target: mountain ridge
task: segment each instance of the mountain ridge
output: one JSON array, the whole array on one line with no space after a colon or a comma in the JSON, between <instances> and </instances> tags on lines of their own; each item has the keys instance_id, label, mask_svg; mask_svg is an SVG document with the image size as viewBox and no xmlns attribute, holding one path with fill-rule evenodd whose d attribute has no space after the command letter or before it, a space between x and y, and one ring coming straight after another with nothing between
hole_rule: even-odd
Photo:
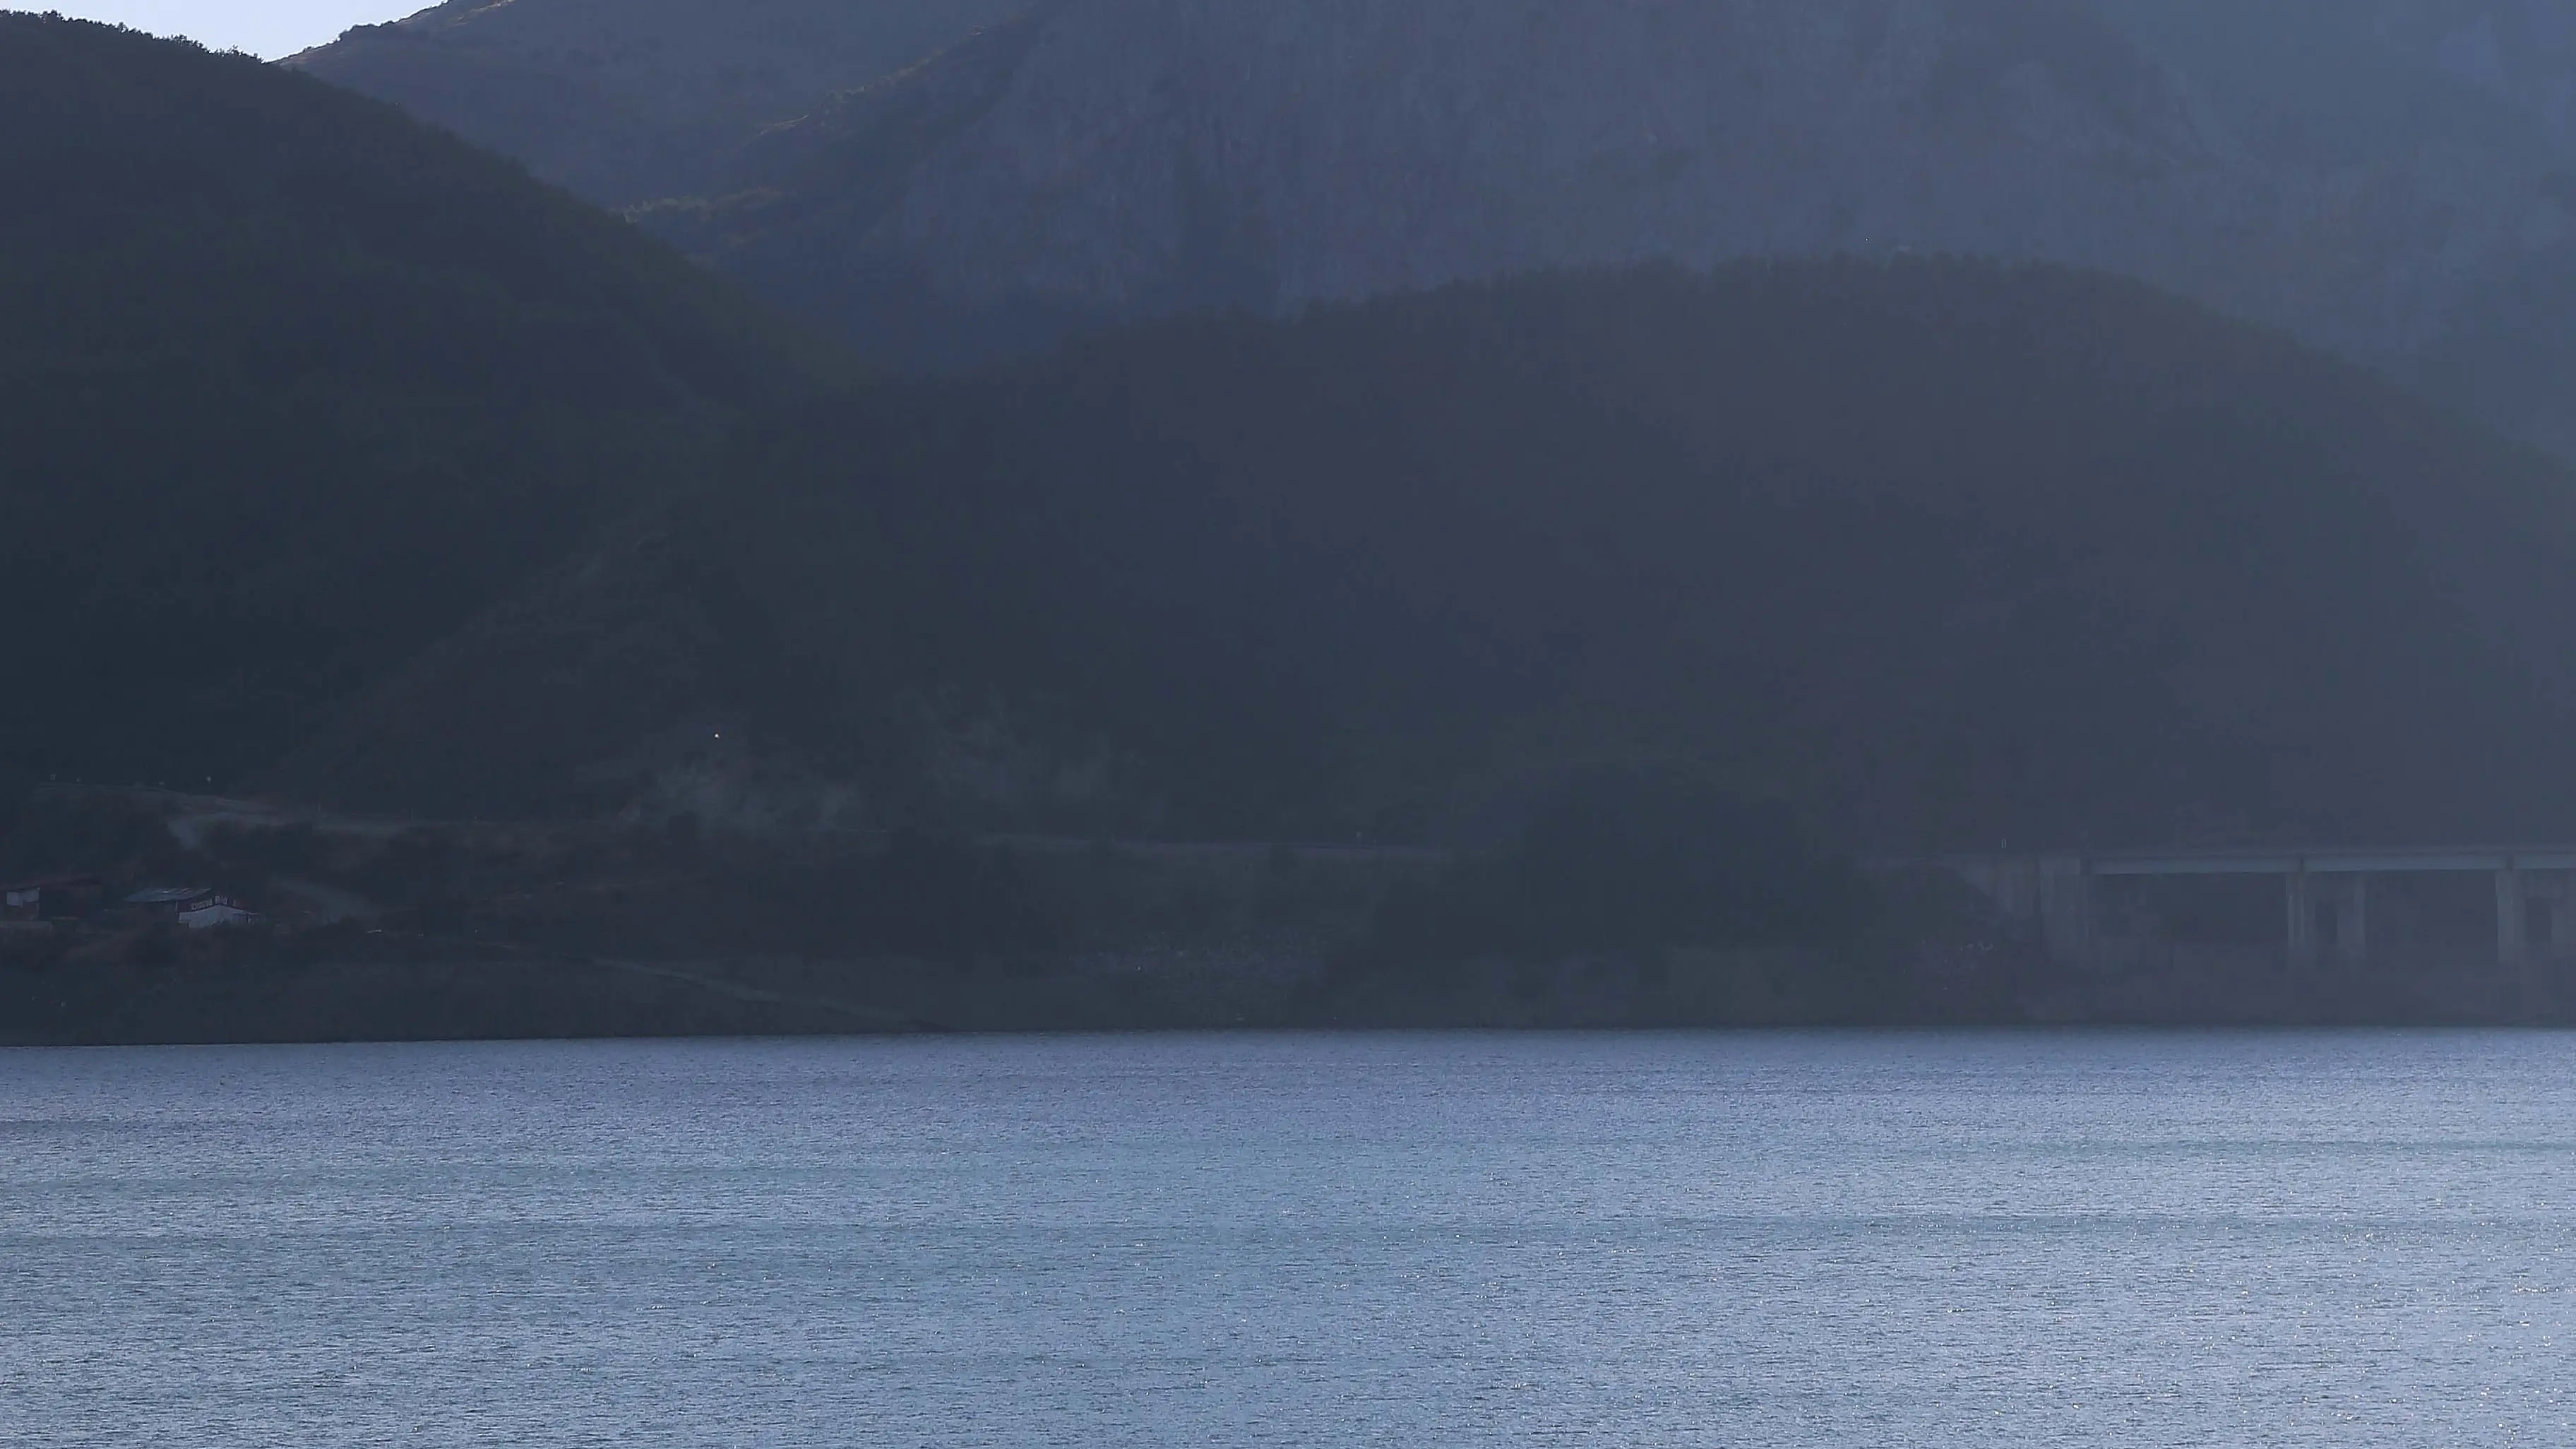
<instances>
[{"instance_id":1,"label":"mountain ridge","mask_svg":"<svg viewBox=\"0 0 2576 1449\"><path fill-rule=\"evenodd\" d=\"M766 293L836 317L845 336L871 338L870 296L837 300L833 268L854 273L856 291L899 294L922 287L957 298L955 309L1140 317L1215 302L1272 310L1544 267L1670 258L1698 266L1744 254L1927 251L2042 259L2154 275L2153 255L2205 245L2172 225L2181 192L2230 182L2186 103L2086 17L2050 6L1969 0L1846 0L1789 11L1758 4L1593 6L1538 0L1496 8L1444 0L1399 11L1320 3L1261 8L1222 0L1099 0L1045 7L1018 22L1036 32L1004 55L973 46L769 134L741 160L744 199L708 238L670 234ZM902 109L902 89L931 89L998 58L1009 71L972 117L907 161L908 184L876 214L815 205L770 169L781 152L840 156L883 167L878 117ZM1996 230L2056 226L2068 235L2040 249L1991 242ZM1967 197L1935 176L1980 171L1993 194ZM2097 223L2079 234L2049 218L2091 209ZM763 230L763 211L787 218L777 238ZM2035 55L2081 79L2061 85Z\"/></svg>"},{"instance_id":2,"label":"mountain ridge","mask_svg":"<svg viewBox=\"0 0 2576 1449\"><path fill-rule=\"evenodd\" d=\"M1753 256L1940 254L2098 268L2137 278L2370 364L2497 427L2576 450L2576 321L2514 298L2576 292L2576 166L2559 135L2547 72L2520 87L2461 71L2446 31L2393 0L2368 24L2292 0L2167 10L2115 0L1831 0L1809 5L1439 0L1393 12L1329 0L1056 0L1004 25L1017 39L973 41L762 133L707 195L638 210L645 226L892 367L959 368L1113 324L1209 309L1268 312L1531 270L1665 260L1701 267Z\"/></svg>"},{"instance_id":3,"label":"mountain ridge","mask_svg":"<svg viewBox=\"0 0 2576 1449\"><path fill-rule=\"evenodd\" d=\"M534 174L611 208L696 192L713 182L729 153L764 127L813 109L833 94L900 68L1018 10L1020 0L868 0L822 6L806 0L532 0L449 0L398 21L353 28L334 41L288 58L285 64L398 104L479 144L520 159Z\"/></svg>"},{"instance_id":4,"label":"mountain ridge","mask_svg":"<svg viewBox=\"0 0 2576 1449\"><path fill-rule=\"evenodd\" d=\"M295 58L297 64L404 103L583 191L895 369L964 367L1125 322L1228 307L1266 312L1529 270L1665 259L1700 267L1748 256L1951 254L2102 268L2138 278L2364 362L2497 428L2576 457L2576 12L2562 0L1753 0L1438 0L1392 12L1333 0L977 0L907 12L764 0L752 12L701 0L514 0L507 6L446 5Z\"/></svg>"}]
</instances>

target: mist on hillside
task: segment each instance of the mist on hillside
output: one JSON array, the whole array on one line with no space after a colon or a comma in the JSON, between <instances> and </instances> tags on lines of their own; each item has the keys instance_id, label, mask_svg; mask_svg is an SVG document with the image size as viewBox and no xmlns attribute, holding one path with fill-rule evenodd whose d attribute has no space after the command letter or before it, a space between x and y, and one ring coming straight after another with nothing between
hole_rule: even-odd
<instances>
[{"instance_id":1,"label":"mist on hillside","mask_svg":"<svg viewBox=\"0 0 2576 1449\"><path fill-rule=\"evenodd\" d=\"M0 21L0 172L28 203L0 217L0 599L23 641L0 658L6 858L33 912L86 924L21 942L34 960L426 963L447 953L798 962L895 1020L1501 1017L2188 1016L2547 1016L2558 988L2493 974L2576 945L2550 841L2575 838L2570 381L2576 379L2576 34L2550 3L2065 0L1421 0L1063 0L922 5L518 0L441 6L271 64L49 17ZM2387 858L2494 884L2489 915L2301 882ZM182 936L112 901L167 888L276 935ZM2265 876L2272 904L2106 882L2158 866ZM2383 991L2325 1004L2293 978L2337 950L2389 967ZM1084 964L1150 959L1194 966L1123 1007L1087 991ZM2277 964L2261 990L2198 985L2199 931ZM991 971L1050 984L1017 1016L975 994ZM2493 990L2425 976L2426 952L2479 960Z\"/></svg>"}]
</instances>

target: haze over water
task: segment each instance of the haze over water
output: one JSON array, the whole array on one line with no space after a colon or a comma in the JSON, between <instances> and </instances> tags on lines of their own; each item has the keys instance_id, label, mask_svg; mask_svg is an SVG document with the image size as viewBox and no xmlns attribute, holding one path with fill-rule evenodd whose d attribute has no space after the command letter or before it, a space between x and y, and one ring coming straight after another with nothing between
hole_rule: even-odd
<instances>
[{"instance_id":1,"label":"haze over water","mask_svg":"<svg viewBox=\"0 0 2576 1449\"><path fill-rule=\"evenodd\" d=\"M1629 1445L2489 1445L2570 1442L2569 1332L2576 1306L2576 1039L2516 1035L1416 1038L1412 1037L446 1046L0 1053L0 1441L50 1445L1422 1445L1563 1442Z\"/></svg>"}]
</instances>

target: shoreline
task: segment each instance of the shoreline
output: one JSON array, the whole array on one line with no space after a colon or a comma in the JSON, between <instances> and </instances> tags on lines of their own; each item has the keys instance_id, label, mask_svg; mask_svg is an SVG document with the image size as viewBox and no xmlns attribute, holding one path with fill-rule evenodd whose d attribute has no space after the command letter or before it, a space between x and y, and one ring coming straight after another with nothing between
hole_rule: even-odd
<instances>
[{"instance_id":1,"label":"shoreline","mask_svg":"<svg viewBox=\"0 0 2576 1449\"><path fill-rule=\"evenodd\" d=\"M160 966L0 973L0 1048L390 1042L1269 1032L2056 1031L2557 1030L2576 1028L2576 994L2567 983L2387 977L2326 996L2287 978L2221 997L2191 978L2032 983L1946 998L1915 981L1884 997L1780 995L1781 959L1736 961L1734 972L1651 986L1574 962L1548 973L1501 967L1433 989L1372 978L1336 979L1321 959L1269 960L1266 971L1147 969L1167 962L962 968L912 960L645 960L484 956L470 959Z\"/></svg>"}]
</instances>

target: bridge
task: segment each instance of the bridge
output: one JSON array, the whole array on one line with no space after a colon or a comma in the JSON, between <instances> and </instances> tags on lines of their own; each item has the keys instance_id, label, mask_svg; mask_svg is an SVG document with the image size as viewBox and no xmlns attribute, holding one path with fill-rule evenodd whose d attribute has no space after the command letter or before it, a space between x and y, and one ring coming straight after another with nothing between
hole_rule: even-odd
<instances>
[{"instance_id":1,"label":"bridge","mask_svg":"<svg viewBox=\"0 0 2576 1449\"><path fill-rule=\"evenodd\" d=\"M2099 882L2117 879L2242 876L2276 876L2281 883L2286 956L2294 967L2315 967L2327 955L2340 964L2359 964L2369 959L2369 887L2376 876L2478 873L2492 877L2495 902L2495 941L2498 964L2519 969L2541 955L2576 955L2576 846L2362 849L2113 851L2077 854L1944 856L1928 862L1959 876L1992 900L2006 919L2032 930L2051 961L2084 968L2095 964Z\"/></svg>"}]
</instances>

